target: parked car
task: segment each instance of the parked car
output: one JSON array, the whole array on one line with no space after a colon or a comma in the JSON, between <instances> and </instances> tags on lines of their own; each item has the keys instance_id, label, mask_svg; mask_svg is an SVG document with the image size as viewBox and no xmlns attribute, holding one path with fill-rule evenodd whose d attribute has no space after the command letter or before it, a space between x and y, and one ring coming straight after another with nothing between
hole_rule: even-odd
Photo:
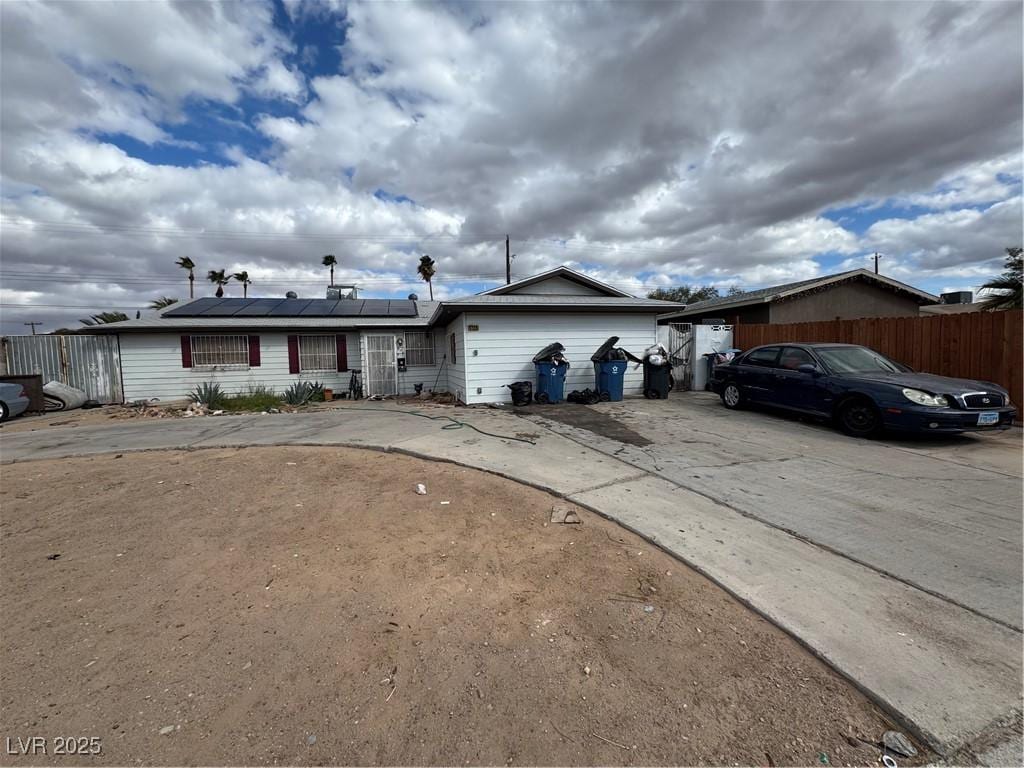
<instances>
[{"instance_id":1,"label":"parked car","mask_svg":"<svg viewBox=\"0 0 1024 768\"><path fill-rule=\"evenodd\" d=\"M0 383L0 422L5 421L24 412L27 408L30 401L22 385L13 383Z\"/></svg>"},{"instance_id":2,"label":"parked car","mask_svg":"<svg viewBox=\"0 0 1024 768\"><path fill-rule=\"evenodd\" d=\"M1005 389L990 382L965 380L917 372L865 346L831 343L795 343L758 346L713 369L711 389L720 395L725 406L734 410L748 404L761 404L831 419L847 434L864 437L886 430L945 433L1010 428L1016 412Z\"/></svg>"}]
</instances>

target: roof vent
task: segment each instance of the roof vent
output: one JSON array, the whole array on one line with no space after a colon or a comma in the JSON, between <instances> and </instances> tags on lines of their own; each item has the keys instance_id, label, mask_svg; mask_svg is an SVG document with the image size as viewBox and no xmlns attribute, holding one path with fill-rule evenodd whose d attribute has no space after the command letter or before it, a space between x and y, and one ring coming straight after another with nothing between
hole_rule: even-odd
<instances>
[{"instance_id":1,"label":"roof vent","mask_svg":"<svg viewBox=\"0 0 1024 768\"><path fill-rule=\"evenodd\" d=\"M297 299L298 297L297 293L294 291L288 291L285 295L286 300L287 299Z\"/></svg>"},{"instance_id":2,"label":"roof vent","mask_svg":"<svg viewBox=\"0 0 1024 768\"><path fill-rule=\"evenodd\" d=\"M940 294L940 304L968 304L972 303L973 295L971 291L956 291L954 292L948 292Z\"/></svg>"},{"instance_id":3,"label":"roof vent","mask_svg":"<svg viewBox=\"0 0 1024 768\"><path fill-rule=\"evenodd\" d=\"M417 301L419 296L415 293L410 293L407 298L408 300Z\"/></svg>"},{"instance_id":4,"label":"roof vent","mask_svg":"<svg viewBox=\"0 0 1024 768\"><path fill-rule=\"evenodd\" d=\"M356 285L329 285L327 288L326 299L358 299L358 289Z\"/></svg>"}]
</instances>

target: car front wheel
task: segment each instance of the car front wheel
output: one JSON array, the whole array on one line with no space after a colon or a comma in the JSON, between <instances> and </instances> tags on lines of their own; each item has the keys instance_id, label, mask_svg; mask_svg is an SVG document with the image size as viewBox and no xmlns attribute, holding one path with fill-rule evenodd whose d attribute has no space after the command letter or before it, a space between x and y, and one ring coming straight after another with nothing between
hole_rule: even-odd
<instances>
[{"instance_id":1,"label":"car front wheel","mask_svg":"<svg viewBox=\"0 0 1024 768\"><path fill-rule=\"evenodd\" d=\"M857 398L841 404L836 415L837 424L843 432L854 437L870 437L879 433L882 428L882 422L879 412L872 402L863 398Z\"/></svg>"},{"instance_id":2,"label":"car front wheel","mask_svg":"<svg viewBox=\"0 0 1024 768\"><path fill-rule=\"evenodd\" d=\"M730 409L740 409L743 405L744 399L741 391L738 385L734 382L730 382L723 388L721 396L722 401L725 406Z\"/></svg>"},{"instance_id":3,"label":"car front wheel","mask_svg":"<svg viewBox=\"0 0 1024 768\"><path fill-rule=\"evenodd\" d=\"M3 422L7 420L10 412L7 404L0 400L0 422Z\"/></svg>"}]
</instances>

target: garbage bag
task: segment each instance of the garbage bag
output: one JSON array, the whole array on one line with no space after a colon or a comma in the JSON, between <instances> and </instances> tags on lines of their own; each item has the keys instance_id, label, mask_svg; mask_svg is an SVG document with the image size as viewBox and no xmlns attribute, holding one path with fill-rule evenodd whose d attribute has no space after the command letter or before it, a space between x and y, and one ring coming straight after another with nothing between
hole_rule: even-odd
<instances>
[{"instance_id":1,"label":"garbage bag","mask_svg":"<svg viewBox=\"0 0 1024 768\"><path fill-rule=\"evenodd\" d=\"M533 357L532 362L536 363L549 362L557 355L564 353L564 346L560 343L556 342L546 346Z\"/></svg>"},{"instance_id":2,"label":"garbage bag","mask_svg":"<svg viewBox=\"0 0 1024 768\"><path fill-rule=\"evenodd\" d=\"M532 399L532 392L533 386L531 381L519 381L505 386L510 387L513 405L518 406L522 406L529 405Z\"/></svg>"},{"instance_id":3,"label":"garbage bag","mask_svg":"<svg viewBox=\"0 0 1024 768\"><path fill-rule=\"evenodd\" d=\"M591 361L597 363L621 358L610 356L615 352L614 348L619 340L619 336L612 336L603 343L595 352L591 357Z\"/></svg>"}]
</instances>

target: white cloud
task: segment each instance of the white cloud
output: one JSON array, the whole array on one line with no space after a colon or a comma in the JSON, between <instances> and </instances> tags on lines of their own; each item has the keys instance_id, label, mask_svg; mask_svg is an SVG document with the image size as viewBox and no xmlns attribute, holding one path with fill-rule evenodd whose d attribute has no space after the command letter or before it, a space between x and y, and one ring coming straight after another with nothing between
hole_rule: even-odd
<instances>
[{"instance_id":1,"label":"white cloud","mask_svg":"<svg viewBox=\"0 0 1024 768\"><path fill-rule=\"evenodd\" d=\"M339 74L306 78L310 40L287 38L268 3L39 3L2 3L3 265L6 289L39 293L45 303L144 302L155 294L182 292L173 259L187 252L203 264L259 274L256 290L279 293L291 286L319 293L318 256L335 251L352 274L388 293L425 292L412 275L417 254L427 250L439 261L440 275L500 276L504 272L503 234L512 234L517 276L569 261L634 292L673 282L757 285L810 277L823 271L815 257L838 254L860 267L872 249L883 250L887 272L911 282L970 279L999 270L1002 248L1021 241L1021 10L1018 4L878 3L531 4L285 3L293 24L346 26ZM233 130L202 147L233 165L181 167L140 160L96 134L126 134L150 145L178 143L180 122L210 103ZM861 235L822 216L830 208L873 205L892 214ZM281 101L287 108L253 116L237 107L243 93ZM24 278L19 272L82 274L82 283ZM461 293L462 286L439 279L434 294ZM397 205L374 197L378 190L415 201ZM246 131L270 144L254 149L237 137Z\"/></svg>"}]
</instances>

